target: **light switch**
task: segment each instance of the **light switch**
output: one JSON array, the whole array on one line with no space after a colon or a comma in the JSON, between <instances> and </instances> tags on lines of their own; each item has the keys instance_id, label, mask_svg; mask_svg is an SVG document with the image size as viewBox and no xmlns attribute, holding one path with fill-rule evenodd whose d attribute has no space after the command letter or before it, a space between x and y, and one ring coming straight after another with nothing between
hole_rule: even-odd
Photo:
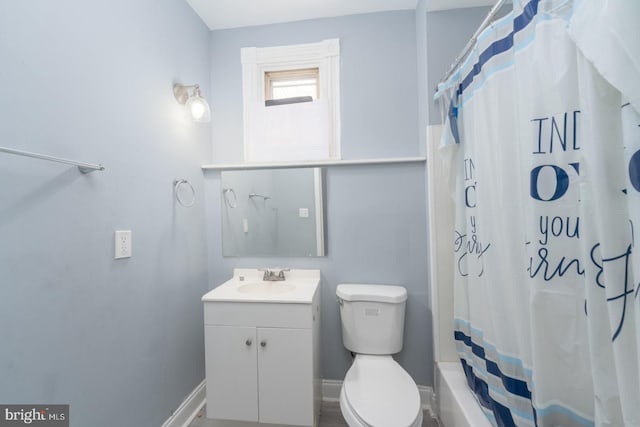
<instances>
[{"instance_id":1,"label":"light switch","mask_svg":"<svg viewBox=\"0 0 640 427\"><path fill-rule=\"evenodd\" d=\"M299 218L308 218L309 216L309 209L307 208L299 208Z\"/></svg>"}]
</instances>

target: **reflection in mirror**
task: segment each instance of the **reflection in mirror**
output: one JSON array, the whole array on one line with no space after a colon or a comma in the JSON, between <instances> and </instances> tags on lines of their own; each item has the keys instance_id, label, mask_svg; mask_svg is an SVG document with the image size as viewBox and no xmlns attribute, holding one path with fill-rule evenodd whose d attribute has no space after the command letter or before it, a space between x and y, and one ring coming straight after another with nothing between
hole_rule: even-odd
<instances>
[{"instance_id":1,"label":"reflection in mirror","mask_svg":"<svg viewBox=\"0 0 640 427\"><path fill-rule=\"evenodd\" d=\"M227 171L221 172L222 226L223 256L245 257L250 256L325 256L325 232L323 200L323 172L321 168L292 168L290 169L278 169Z\"/></svg>"}]
</instances>

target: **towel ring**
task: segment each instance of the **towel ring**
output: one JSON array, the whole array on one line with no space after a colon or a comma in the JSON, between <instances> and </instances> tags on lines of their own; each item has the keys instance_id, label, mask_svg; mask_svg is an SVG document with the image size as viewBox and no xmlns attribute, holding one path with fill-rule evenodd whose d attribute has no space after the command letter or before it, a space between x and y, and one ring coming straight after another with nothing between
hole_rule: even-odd
<instances>
[{"instance_id":1,"label":"towel ring","mask_svg":"<svg viewBox=\"0 0 640 427\"><path fill-rule=\"evenodd\" d=\"M226 204L232 209L237 207L237 197L235 192L233 188L226 188L224 189L223 190L223 196ZM230 200L228 195L230 192L233 196L233 201Z\"/></svg>"},{"instance_id":2,"label":"towel ring","mask_svg":"<svg viewBox=\"0 0 640 427\"><path fill-rule=\"evenodd\" d=\"M175 197L179 204L184 207L191 207L194 205L196 196L195 191L193 187L187 180L183 179L176 179L174 182L174 189ZM187 186L191 193L191 199L188 203L181 197L180 192L180 188L183 184Z\"/></svg>"}]
</instances>

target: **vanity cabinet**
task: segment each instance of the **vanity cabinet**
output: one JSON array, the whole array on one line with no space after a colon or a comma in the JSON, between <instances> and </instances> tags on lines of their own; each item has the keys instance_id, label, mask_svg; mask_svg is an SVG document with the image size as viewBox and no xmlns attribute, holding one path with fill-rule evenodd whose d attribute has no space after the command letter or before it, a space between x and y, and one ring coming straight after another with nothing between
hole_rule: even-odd
<instances>
[{"instance_id":1,"label":"vanity cabinet","mask_svg":"<svg viewBox=\"0 0 640 427\"><path fill-rule=\"evenodd\" d=\"M320 314L319 299L319 286L308 303L209 301L204 302L207 409L207 418L284 425L317 426L321 395L320 384L319 337Z\"/></svg>"}]
</instances>

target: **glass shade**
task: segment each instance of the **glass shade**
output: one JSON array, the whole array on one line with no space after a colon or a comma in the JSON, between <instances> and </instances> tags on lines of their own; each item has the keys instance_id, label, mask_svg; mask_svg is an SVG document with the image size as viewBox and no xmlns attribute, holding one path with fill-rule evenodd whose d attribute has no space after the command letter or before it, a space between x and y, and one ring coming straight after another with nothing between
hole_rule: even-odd
<instances>
[{"instance_id":1,"label":"glass shade","mask_svg":"<svg viewBox=\"0 0 640 427\"><path fill-rule=\"evenodd\" d=\"M193 121L198 122L210 122L211 118L211 113L210 108L206 100L199 95L199 90L193 96L189 97L185 105L186 108Z\"/></svg>"}]
</instances>

